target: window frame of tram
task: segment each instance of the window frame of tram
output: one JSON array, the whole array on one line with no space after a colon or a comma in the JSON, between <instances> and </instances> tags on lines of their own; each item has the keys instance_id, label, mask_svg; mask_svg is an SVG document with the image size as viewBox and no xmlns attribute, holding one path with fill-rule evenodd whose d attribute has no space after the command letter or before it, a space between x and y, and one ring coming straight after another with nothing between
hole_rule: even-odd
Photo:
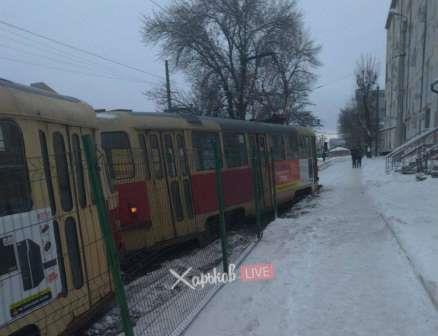
<instances>
[{"instance_id":1,"label":"window frame of tram","mask_svg":"<svg viewBox=\"0 0 438 336\"><path fill-rule=\"evenodd\" d=\"M287 137L288 146L287 147L287 159L292 160L292 159L296 159L299 157L298 153L298 149L297 136L296 134L292 134Z\"/></svg>"},{"instance_id":2,"label":"window frame of tram","mask_svg":"<svg viewBox=\"0 0 438 336\"><path fill-rule=\"evenodd\" d=\"M244 133L228 132L223 133L224 153L225 159L227 163L227 168L237 168L244 167L248 166L248 157L246 139Z\"/></svg>"},{"instance_id":3,"label":"window frame of tram","mask_svg":"<svg viewBox=\"0 0 438 336\"><path fill-rule=\"evenodd\" d=\"M56 206L54 190L51 169L50 158L48 150L47 137L44 131L39 130L39 136L41 151L43 166L47 189L50 205L52 211L52 215L55 215L57 210Z\"/></svg>"},{"instance_id":4,"label":"window frame of tram","mask_svg":"<svg viewBox=\"0 0 438 336\"><path fill-rule=\"evenodd\" d=\"M183 134L176 134L176 144L177 156L181 173L183 178L182 186L185 200L187 219L193 219L194 215L192 199L192 191L190 179L189 180L190 174L190 169L187 155L185 138Z\"/></svg>"},{"instance_id":5,"label":"window frame of tram","mask_svg":"<svg viewBox=\"0 0 438 336\"><path fill-rule=\"evenodd\" d=\"M59 195L60 193L61 206L64 212L70 212L73 208L73 200L72 196L70 178L69 165L67 159L67 154L64 137L62 133L58 132L53 132L53 145L55 158L57 177Z\"/></svg>"},{"instance_id":6,"label":"window frame of tram","mask_svg":"<svg viewBox=\"0 0 438 336\"><path fill-rule=\"evenodd\" d=\"M160 144L158 135L156 134L150 134L149 138L150 144L151 154L150 152L151 164L151 171L153 175L154 178L159 180L163 179L164 176L163 171L163 160L161 156Z\"/></svg>"},{"instance_id":7,"label":"window frame of tram","mask_svg":"<svg viewBox=\"0 0 438 336\"><path fill-rule=\"evenodd\" d=\"M82 268L82 263L79 242L77 224L73 217L68 217L65 222L65 237L67 244L67 248L70 266L71 275L73 287L76 289L81 289L84 285L84 276Z\"/></svg>"},{"instance_id":8,"label":"window frame of tram","mask_svg":"<svg viewBox=\"0 0 438 336\"><path fill-rule=\"evenodd\" d=\"M171 134L167 133L163 135L163 142L165 159L166 163L167 175L172 178L176 177L177 175L177 169L175 153Z\"/></svg>"},{"instance_id":9,"label":"window frame of tram","mask_svg":"<svg viewBox=\"0 0 438 336\"><path fill-rule=\"evenodd\" d=\"M146 142L146 137L144 134L140 133L139 135L138 133L138 139L139 143L142 153L142 159L143 157L145 168L144 166L144 171L146 179L150 180L151 178L151 170L150 168L148 154Z\"/></svg>"},{"instance_id":10,"label":"window frame of tram","mask_svg":"<svg viewBox=\"0 0 438 336\"><path fill-rule=\"evenodd\" d=\"M135 173L136 171L135 166L130 139L128 133L123 131L113 131L109 132L101 132L101 144L106 156L108 162L110 174L113 179L118 180L122 180L131 179L135 177ZM119 155L123 152L123 156L117 164L123 167L121 172L116 169L114 161L114 153L115 149L119 151Z\"/></svg>"},{"instance_id":11,"label":"window frame of tram","mask_svg":"<svg viewBox=\"0 0 438 336\"><path fill-rule=\"evenodd\" d=\"M76 134L72 134L72 143L73 157L74 161L76 182L78 194L79 204L84 209L87 205L86 188L85 183L84 168L83 163L79 136Z\"/></svg>"},{"instance_id":12,"label":"window frame of tram","mask_svg":"<svg viewBox=\"0 0 438 336\"><path fill-rule=\"evenodd\" d=\"M196 131L192 133L192 143L194 156L195 166L196 171L199 172L210 171L215 169L215 146L220 143L218 134L213 132L208 132Z\"/></svg>"},{"instance_id":13,"label":"window frame of tram","mask_svg":"<svg viewBox=\"0 0 438 336\"><path fill-rule=\"evenodd\" d=\"M7 216L27 212L32 210L33 204L31 188L26 158L24 140L21 128L14 120L8 119L0 119L1 140L0 156L2 164L0 166L0 179L6 179L0 186L1 190L0 197L0 216ZM6 175L3 174L6 170Z\"/></svg>"},{"instance_id":14,"label":"window frame of tram","mask_svg":"<svg viewBox=\"0 0 438 336\"><path fill-rule=\"evenodd\" d=\"M276 161L282 161L286 160L285 145L285 143L283 135L274 135L272 136L273 148L273 160Z\"/></svg>"}]
</instances>

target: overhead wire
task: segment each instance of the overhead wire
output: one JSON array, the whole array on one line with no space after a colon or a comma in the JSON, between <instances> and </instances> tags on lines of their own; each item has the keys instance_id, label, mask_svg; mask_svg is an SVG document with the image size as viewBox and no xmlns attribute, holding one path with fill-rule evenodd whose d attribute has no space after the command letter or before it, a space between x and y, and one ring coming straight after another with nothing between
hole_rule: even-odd
<instances>
[{"instance_id":1,"label":"overhead wire","mask_svg":"<svg viewBox=\"0 0 438 336\"><path fill-rule=\"evenodd\" d=\"M34 49L38 49L43 52L49 52L52 54L56 54L60 57L66 58L81 65L94 66L98 65L99 66L105 65L105 67L111 71L114 68L109 68L109 65L103 63L89 58L84 58L76 54L72 54L72 53L65 50L59 49L45 41L38 41L33 40L28 36L19 35L17 31L13 31L1 30L5 27L0 27L0 38L8 40L19 45ZM7 35L5 34L11 34L14 36Z\"/></svg>"},{"instance_id":2,"label":"overhead wire","mask_svg":"<svg viewBox=\"0 0 438 336\"><path fill-rule=\"evenodd\" d=\"M27 29L5 21L0 19L0 24L7 27L11 28L15 30L23 32L35 37L45 40L64 47L99 59L137 72L158 78L163 79L163 77L136 67L126 64L121 62L82 48L77 47L71 44L60 41L42 34L36 33L32 31Z\"/></svg>"},{"instance_id":3,"label":"overhead wire","mask_svg":"<svg viewBox=\"0 0 438 336\"><path fill-rule=\"evenodd\" d=\"M3 56L0 56L0 60L17 63L29 65L53 70L57 71L66 72L74 74L108 79L125 81L129 82L145 84L150 84L157 85L157 83L146 80L136 80L112 76L103 75L89 72L85 72L69 69L63 68L56 66L47 65L38 63L30 62L26 60L22 60Z\"/></svg>"}]
</instances>

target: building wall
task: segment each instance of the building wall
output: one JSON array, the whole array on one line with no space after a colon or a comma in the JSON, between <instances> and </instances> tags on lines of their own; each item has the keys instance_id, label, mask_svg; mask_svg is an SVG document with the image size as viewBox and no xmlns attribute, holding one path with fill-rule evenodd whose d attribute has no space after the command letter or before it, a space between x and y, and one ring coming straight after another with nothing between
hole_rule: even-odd
<instances>
[{"instance_id":1,"label":"building wall","mask_svg":"<svg viewBox=\"0 0 438 336\"><path fill-rule=\"evenodd\" d=\"M394 142L397 147L412 138L430 129L438 126L438 96L430 90L431 83L438 78L438 0L393 0L391 4L391 10L404 16L389 13L386 27L387 31L386 87L387 99L387 115L395 125Z\"/></svg>"}]
</instances>

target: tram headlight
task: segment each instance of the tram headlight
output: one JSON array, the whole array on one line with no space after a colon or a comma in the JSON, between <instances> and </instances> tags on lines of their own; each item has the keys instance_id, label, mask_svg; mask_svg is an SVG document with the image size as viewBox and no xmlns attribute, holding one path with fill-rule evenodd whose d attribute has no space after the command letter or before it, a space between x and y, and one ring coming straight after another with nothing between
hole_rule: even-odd
<instances>
[{"instance_id":1,"label":"tram headlight","mask_svg":"<svg viewBox=\"0 0 438 336\"><path fill-rule=\"evenodd\" d=\"M134 206L130 205L129 207L129 211L132 216L136 216L138 212L138 208Z\"/></svg>"}]
</instances>

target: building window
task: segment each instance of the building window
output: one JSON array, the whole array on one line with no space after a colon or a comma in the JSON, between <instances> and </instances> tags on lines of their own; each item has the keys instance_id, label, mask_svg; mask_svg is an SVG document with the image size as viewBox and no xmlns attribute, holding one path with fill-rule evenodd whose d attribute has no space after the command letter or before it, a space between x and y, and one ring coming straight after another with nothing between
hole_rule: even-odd
<instances>
[{"instance_id":1,"label":"building window","mask_svg":"<svg viewBox=\"0 0 438 336\"><path fill-rule=\"evenodd\" d=\"M68 255L70 264L70 268L72 276L73 286L75 289L79 289L83 287L84 282L81 257L80 253L78 237L76 223L73 217L68 217L65 223L65 234L66 238Z\"/></svg>"},{"instance_id":2,"label":"building window","mask_svg":"<svg viewBox=\"0 0 438 336\"><path fill-rule=\"evenodd\" d=\"M431 111L429 107L426 111L425 116L425 128L428 129L430 128L430 125Z\"/></svg>"},{"instance_id":3,"label":"building window","mask_svg":"<svg viewBox=\"0 0 438 336\"><path fill-rule=\"evenodd\" d=\"M57 175L59 194L60 192L61 203L62 209L67 212L72 210L73 206L70 181L68 161L67 160L67 156L63 134L56 132L53 135L53 142L55 157Z\"/></svg>"},{"instance_id":4,"label":"building window","mask_svg":"<svg viewBox=\"0 0 438 336\"><path fill-rule=\"evenodd\" d=\"M79 135L73 133L72 140L73 154L75 170L76 175L77 187L79 202L81 208L85 208L87 204L86 197L85 183L84 176L84 170L83 166Z\"/></svg>"},{"instance_id":5,"label":"building window","mask_svg":"<svg viewBox=\"0 0 438 336\"><path fill-rule=\"evenodd\" d=\"M56 205L55 201L53 184L52 179L51 169L48 151L47 141L45 133L43 131L39 131L40 144L44 171L49 200L51 209L52 211L52 215L56 214Z\"/></svg>"},{"instance_id":6,"label":"building window","mask_svg":"<svg viewBox=\"0 0 438 336\"><path fill-rule=\"evenodd\" d=\"M16 123L10 120L0 120L0 216L4 216L29 211L32 207L32 202L29 178L26 162L23 137L20 129Z\"/></svg>"},{"instance_id":7,"label":"building window","mask_svg":"<svg viewBox=\"0 0 438 336\"><path fill-rule=\"evenodd\" d=\"M165 156L167 169L167 173L169 177L175 177L176 175L176 166L174 149L172 141L172 138L170 134L166 134L165 133L164 138Z\"/></svg>"},{"instance_id":8,"label":"building window","mask_svg":"<svg viewBox=\"0 0 438 336\"><path fill-rule=\"evenodd\" d=\"M192 135L192 141L194 150L195 160L195 166L197 171L202 171L211 170L215 169L215 148L218 144L218 138L217 134L213 133L199 132L194 132Z\"/></svg>"},{"instance_id":9,"label":"building window","mask_svg":"<svg viewBox=\"0 0 438 336\"><path fill-rule=\"evenodd\" d=\"M153 135L150 136L151 152L151 160L152 170L155 178L158 179L163 179L162 163L161 159L159 141L157 136L153 134Z\"/></svg>"},{"instance_id":10,"label":"building window","mask_svg":"<svg viewBox=\"0 0 438 336\"><path fill-rule=\"evenodd\" d=\"M248 165L248 160L246 143L244 134L232 133L224 133L223 137L224 145L224 153L228 168L233 168L240 167Z\"/></svg>"},{"instance_id":11,"label":"building window","mask_svg":"<svg viewBox=\"0 0 438 336\"><path fill-rule=\"evenodd\" d=\"M279 135L276 135L272 137L273 143L273 158L276 162L277 161L285 160L285 151L284 140L283 136Z\"/></svg>"},{"instance_id":12,"label":"building window","mask_svg":"<svg viewBox=\"0 0 438 336\"><path fill-rule=\"evenodd\" d=\"M128 135L124 132L106 132L101 134L102 147L105 152L108 161L111 177L119 180L131 178L135 177L135 167L132 152Z\"/></svg>"}]
</instances>

